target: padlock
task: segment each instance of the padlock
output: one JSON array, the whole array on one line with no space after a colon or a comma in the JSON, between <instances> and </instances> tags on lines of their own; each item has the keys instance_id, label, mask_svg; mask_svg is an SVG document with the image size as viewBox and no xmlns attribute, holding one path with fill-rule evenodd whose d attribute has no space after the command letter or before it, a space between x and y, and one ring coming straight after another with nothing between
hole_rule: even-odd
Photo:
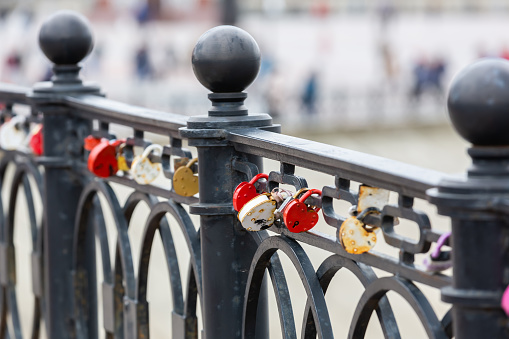
<instances>
[{"instance_id":1,"label":"padlock","mask_svg":"<svg viewBox=\"0 0 509 339\"><path fill-rule=\"evenodd\" d=\"M26 116L16 115L6 122L0 127L0 147L6 150L15 150L20 148L25 145L26 140L28 135L24 125L26 121Z\"/></svg>"},{"instance_id":2,"label":"padlock","mask_svg":"<svg viewBox=\"0 0 509 339\"><path fill-rule=\"evenodd\" d=\"M32 151L34 155L41 156L43 153L43 133L42 135L43 125L41 124L37 124L37 125L31 132L31 134L29 144Z\"/></svg>"},{"instance_id":3,"label":"padlock","mask_svg":"<svg viewBox=\"0 0 509 339\"><path fill-rule=\"evenodd\" d=\"M321 190L315 189L308 189L298 200L297 197L303 191L301 190L295 194L292 200L288 202L283 212L283 219L286 226L290 232L297 233L308 231L315 226L319 219L318 215L319 207L311 207L304 203L305 200L313 194L317 194L321 195Z\"/></svg>"},{"instance_id":4,"label":"padlock","mask_svg":"<svg viewBox=\"0 0 509 339\"><path fill-rule=\"evenodd\" d=\"M184 166L180 166L175 172L173 176L173 188L176 193L182 196L186 196L187 197L195 195L199 192L199 185L198 176L190 169L198 160L198 158L194 158Z\"/></svg>"},{"instance_id":5,"label":"padlock","mask_svg":"<svg viewBox=\"0 0 509 339\"><path fill-rule=\"evenodd\" d=\"M99 177L106 178L110 176L115 175L118 170L118 162L116 157L117 153L117 147L126 140L114 140L110 141L106 139L102 139L100 143L95 146L90 152L87 163L89 171Z\"/></svg>"},{"instance_id":6,"label":"padlock","mask_svg":"<svg viewBox=\"0 0 509 339\"><path fill-rule=\"evenodd\" d=\"M287 204L292 200L293 200L294 193L288 190L279 188L280 187L275 187L271 192L271 196L276 202L277 208L275 212L274 213L275 220L282 219L283 217L283 212Z\"/></svg>"},{"instance_id":7,"label":"padlock","mask_svg":"<svg viewBox=\"0 0 509 339\"><path fill-rule=\"evenodd\" d=\"M268 174L260 173L255 176L248 182L242 182L235 188L233 196L233 206L236 211L240 211L246 203L260 194L256 189L254 185L258 180L263 179L268 180Z\"/></svg>"},{"instance_id":8,"label":"padlock","mask_svg":"<svg viewBox=\"0 0 509 339\"><path fill-rule=\"evenodd\" d=\"M150 161L149 156L152 152L157 151L162 155L163 147L157 144L152 144L147 147L141 155L135 157L133 160L130 171L133 178L137 183L146 185L154 181L157 177L162 171L162 167L160 163L154 163Z\"/></svg>"},{"instance_id":9,"label":"padlock","mask_svg":"<svg viewBox=\"0 0 509 339\"><path fill-rule=\"evenodd\" d=\"M119 171L123 171L125 173L129 172L130 168L127 164L127 161L125 155L123 151L126 145L125 143L121 144L120 144L118 148L117 158L118 168Z\"/></svg>"},{"instance_id":10,"label":"padlock","mask_svg":"<svg viewBox=\"0 0 509 339\"><path fill-rule=\"evenodd\" d=\"M101 144L101 138L98 138L91 135L88 135L84 140L84 149L88 151L92 151L92 149L96 147L100 142Z\"/></svg>"},{"instance_id":11,"label":"padlock","mask_svg":"<svg viewBox=\"0 0 509 339\"><path fill-rule=\"evenodd\" d=\"M355 215L348 218L343 222L339 230L338 235L339 240L344 249L349 253L354 254L360 254L370 251L376 244L377 240L376 233L377 228L365 225L362 221L366 215L373 213L380 213L379 209L375 207L369 207L356 216Z\"/></svg>"},{"instance_id":12,"label":"padlock","mask_svg":"<svg viewBox=\"0 0 509 339\"><path fill-rule=\"evenodd\" d=\"M423 263L427 272L440 272L448 269L452 267L452 262L451 251L442 251L443 246L447 244L451 235L451 232L447 232L442 234L437 241L437 245L433 252L423 259Z\"/></svg>"},{"instance_id":13,"label":"padlock","mask_svg":"<svg viewBox=\"0 0 509 339\"><path fill-rule=\"evenodd\" d=\"M243 205L238 214L238 218L245 229L249 231L259 231L271 227L275 220L274 215L276 208L276 201L267 193L258 194L258 195Z\"/></svg>"}]
</instances>

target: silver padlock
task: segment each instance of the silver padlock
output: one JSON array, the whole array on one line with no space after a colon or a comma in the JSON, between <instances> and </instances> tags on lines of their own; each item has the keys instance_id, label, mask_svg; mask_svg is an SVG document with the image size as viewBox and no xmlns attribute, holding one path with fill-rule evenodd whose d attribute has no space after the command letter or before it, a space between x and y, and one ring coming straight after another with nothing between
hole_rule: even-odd
<instances>
[{"instance_id":1,"label":"silver padlock","mask_svg":"<svg viewBox=\"0 0 509 339\"><path fill-rule=\"evenodd\" d=\"M246 203L241 209L238 214L238 218L245 229L249 231L260 231L272 226L275 220L274 213L276 209L276 202L269 194L265 193L257 196Z\"/></svg>"},{"instance_id":2,"label":"silver padlock","mask_svg":"<svg viewBox=\"0 0 509 339\"><path fill-rule=\"evenodd\" d=\"M28 140L28 133L23 126L27 120L25 116L18 115L13 117L8 121L3 124L0 128L0 147L6 150L16 150L25 147Z\"/></svg>"},{"instance_id":3,"label":"silver padlock","mask_svg":"<svg viewBox=\"0 0 509 339\"><path fill-rule=\"evenodd\" d=\"M141 155L135 157L132 163L130 172L133 178L137 183L145 185L153 182L162 171L162 167L160 163L154 163L150 161L149 157L151 153L156 152L160 155L162 154L163 148L161 145L156 144L152 144L147 147Z\"/></svg>"}]
</instances>

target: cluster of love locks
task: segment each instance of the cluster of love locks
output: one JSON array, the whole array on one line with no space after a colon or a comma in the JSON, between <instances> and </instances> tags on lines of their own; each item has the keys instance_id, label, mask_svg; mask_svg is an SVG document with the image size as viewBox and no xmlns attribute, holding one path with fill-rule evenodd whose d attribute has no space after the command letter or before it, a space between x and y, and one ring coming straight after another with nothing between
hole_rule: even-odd
<instances>
[{"instance_id":1,"label":"cluster of love locks","mask_svg":"<svg viewBox=\"0 0 509 339\"><path fill-rule=\"evenodd\" d=\"M4 121L0 128L0 147L4 150L12 151L16 150L24 152L28 151L37 156L41 156L43 153L43 136L42 132L43 126L39 123L31 123L27 117L23 115L15 115L4 117Z\"/></svg>"}]
</instances>

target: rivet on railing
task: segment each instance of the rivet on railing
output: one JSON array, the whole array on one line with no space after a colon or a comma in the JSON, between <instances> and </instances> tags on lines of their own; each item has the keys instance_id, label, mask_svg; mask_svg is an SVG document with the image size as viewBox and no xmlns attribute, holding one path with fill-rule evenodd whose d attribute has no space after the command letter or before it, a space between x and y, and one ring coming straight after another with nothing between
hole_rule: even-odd
<instances>
[{"instance_id":1,"label":"rivet on railing","mask_svg":"<svg viewBox=\"0 0 509 339\"><path fill-rule=\"evenodd\" d=\"M193 51L192 58L193 69L197 78L203 86L213 92L208 96L212 103L212 107L209 111L209 116L240 116L249 114L243 102L247 97L247 93L243 92L254 80L258 74L261 60L259 47L253 37L243 30L233 26L218 26L204 33L199 39Z\"/></svg>"}]
</instances>

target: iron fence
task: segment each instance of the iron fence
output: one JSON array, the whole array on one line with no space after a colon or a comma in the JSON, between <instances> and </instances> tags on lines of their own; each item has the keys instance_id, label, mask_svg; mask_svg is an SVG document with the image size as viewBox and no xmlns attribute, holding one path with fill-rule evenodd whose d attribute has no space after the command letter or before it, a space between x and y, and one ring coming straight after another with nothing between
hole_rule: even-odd
<instances>
[{"instance_id":1,"label":"iron fence","mask_svg":"<svg viewBox=\"0 0 509 339\"><path fill-rule=\"evenodd\" d=\"M289 286L278 254L286 255L297 272L305 292L306 304L301 326L302 338L334 338L333 327L325 295L338 270L353 272L364 288L349 325L348 338L364 337L371 315L375 312L385 338L401 337L387 293L392 290L408 302L430 338L507 338L508 321L499 303L509 278L507 214L509 210L507 108L509 67L504 60L484 60L466 68L453 82L448 96L449 113L458 132L474 145L468 151L474 163L465 176L452 176L382 158L281 134L268 114L247 114L245 88L256 78L261 57L257 44L249 34L232 26L219 26L202 35L193 52L193 69L199 81L212 92L209 96L212 106L207 115L189 117L136 107L106 99L98 86L80 81L78 63L89 53L93 44L88 24L81 16L71 12L59 12L47 20L40 30L40 48L54 64L53 80L27 88L0 84L0 101L6 105L2 112L0 183L7 190L8 202L0 201L0 337L23 338L18 303L15 247L13 237L18 192L22 189L26 198L32 250L32 285L34 301L31 338L40 338L44 328L48 338L146 338L150 336L147 282L153 242L157 231L160 235L170 279L172 301L171 338L269 338L268 322L279 321L283 338L298 337ZM311 216L321 208L326 227L335 231L333 236L303 226L305 218L291 223L290 204L297 202L285 188L304 193L308 187L306 179L295 174L300 167L329 175L335 183L301 199L300 209ZM279 209L266 220L252 218L253 226L271 226L265 230L249 232L246 222L236 214L252 200L242 201L238 185L263 172L262 159L273 159L281 165L249 188L256 197ZM146 133L169 137L170 142L143 157L155 172L166 177L163 185L147 184L148 178L136 174L132 166L139 160L138 149L153 145ZM434 230L427 214L414 207L414 199L427 199L452 221L452 236ZM418 284L441 290L442 300L453 305L440 319ZM138 266L133 264L133 251L128 231L130 227L143 227ZM371 249L378 230L378 237L400 253L396 256L361 249L360 242ZM135 208L143 202L151 209L144 226L130 225ZM417 225L418 235L414 240L401 236L397 223L408 219ZM181 230L190 261L178 260L174 231ZM315 269L305 248L316 247L330 254ZM110 248L112 234L107 233L104 207L111 213L117 235L113 253ZM270 285L276 298L278 319L269 319L267 297ZM117 139L110 127L115 124L133 129L129 138ZM122 205L111 185L130 187L133 191ZM340 200L353 206L348 216L335 210L335 204ZM427 267L415 259L417 254L430 254L434 248ZM439 258L436 254L452 257L452 274L441 273L450 258ZM193 156L183 141L197 150L197 163L187 162ZM185 167L191 175L183 180L177 171ZM392 204L385 199L390 192L399 198ZM199 225L194 224L189 214L199 215ZM5 178L9 167L14 168L10 181ZM181 278L182 267L188 267L188 277ZM199 195L189 188L199 182ZM447 245L453 250L437 252L442 245ZM28 114L20 114L20 107L29 107ZM97 287L98 276L102 276L101 292ZM36 200L41 199L43 208L38 210ZM380 278L374 268L387 273ZM97 259L101 262L102 272L98 273ZM98 318L99 308L104 316L101 322ZM102 144L105 153L95 151ZM351 183L362 183L358 190ZM239 200L232 203L234 193Z\"/></svg>"}]
</instances>

